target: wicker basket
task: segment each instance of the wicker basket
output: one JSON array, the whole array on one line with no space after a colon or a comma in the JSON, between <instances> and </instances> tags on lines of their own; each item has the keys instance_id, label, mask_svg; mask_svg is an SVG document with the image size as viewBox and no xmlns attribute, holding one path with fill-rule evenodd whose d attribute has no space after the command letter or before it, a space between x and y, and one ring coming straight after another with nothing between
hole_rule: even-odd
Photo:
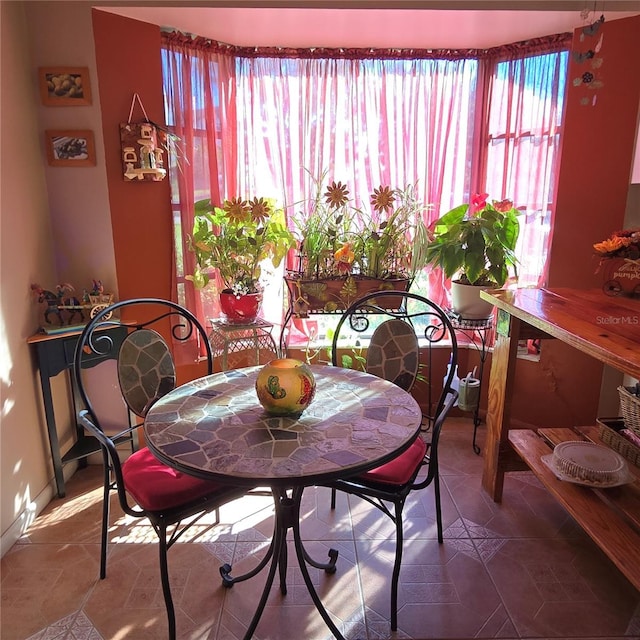
<instances>
[{"instance_id":1,"label":"wicker basket","mask_svg":"<svg viewBox=\"0 0 640 640\"><path fill-rule=\"evenodd\" d=\"M635 387L628 387L620 386L618 388L621 406L621 411L624 422L626 428L631 430L640 437L640 398L633 393Z\"/></svg>"},{"instance_id":2,"label":"wicker basket","mask_svg":"<svg viewBox=\"0 0 640 640\"><path fill-rule=\"evenodd\" d=\"M620 430L625 428L625 424L622 418L597 418L597 422L599 426L599 433L601 441L608 446L619 453L635 466L640 468L640 448L635 445L619 433Z\"/></svg>"}]
</instances>

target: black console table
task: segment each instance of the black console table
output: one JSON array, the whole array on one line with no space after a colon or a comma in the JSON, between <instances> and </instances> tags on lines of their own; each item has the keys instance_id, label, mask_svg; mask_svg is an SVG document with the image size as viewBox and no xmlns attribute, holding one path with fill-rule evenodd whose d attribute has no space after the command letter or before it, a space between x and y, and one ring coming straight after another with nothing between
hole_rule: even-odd
<instances>
[{"instance_id":1,"label":"black console table","mask_svg":"<svg viewBox=\"0 0 640 640\"><path fill-rule=\"evenodd\" d=\"M36 351L48 435L54 470L57 493L60 498L65 496L65 486L63 472L63 465L74 460L82 460L86 465L86 457L99 450L99 444L93 437L85 435L84 430L76 424L76 442L63 456L60 451L50 380L65 370L68 374L73 366L75 347L82 330L77 329L66 332L53 334L37 333L26 340ZM120 345L128 333L125 327L113 326L104 330L114 341L116 345ZM110 358L96 354L86 355L82 362L84 368L92 367ZM73 407L73 416L77 415L75 384L69 374Z\"/></svg>"}]
</instances>

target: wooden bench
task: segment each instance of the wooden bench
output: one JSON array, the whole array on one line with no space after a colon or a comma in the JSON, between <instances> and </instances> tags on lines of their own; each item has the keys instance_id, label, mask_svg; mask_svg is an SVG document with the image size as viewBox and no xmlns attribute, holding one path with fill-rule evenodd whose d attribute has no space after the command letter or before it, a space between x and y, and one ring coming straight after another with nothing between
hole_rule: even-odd
<instances>
[{"instance_id":1,"label":"wooden bench","mask_svg":"<svg viewBox=\"0 0 640 640\"><path fill-rule=\"evenodd\" d=\"M596 543L635 587L640 590L640 469L629 463L629 469L636 478L635 482L608 489L595 489L565 481L559 480L540 458L549 453L556 444L569 440L583 440L601 444L598 427L556 428L510 430L508 436L510 444L548 490Z\"/></svg>"}]
</instances>

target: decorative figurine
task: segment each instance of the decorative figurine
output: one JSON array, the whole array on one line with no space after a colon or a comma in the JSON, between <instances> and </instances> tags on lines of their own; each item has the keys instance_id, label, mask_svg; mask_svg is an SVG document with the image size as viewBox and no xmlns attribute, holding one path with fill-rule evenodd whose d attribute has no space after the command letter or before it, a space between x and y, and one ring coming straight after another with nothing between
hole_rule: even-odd
<instances>
[{"instance_id":1,"label":"decorative figurine","mask_svg":"<svg viewBox=\"0 0 640 640\"><path fill-rule=\"evenodd\" d=\"M46 303L44 314L45 324L52 325L51 314L57 317L59 326L63 326L65 322L63 311L67 314L66 324L71 325L77 315L81 324L86 321L84 311L88 309L91 319L100 311L104 309L113 302L113 294L105 294L101 280L93 280L93 287L90 294L85 289L81 301L74 295L64 295L73 293L75 289L70 283L64 283L56 285L56 292L44 289L39 283L33 283L29 286L36 297L38 303ZM103 319L110 319L110 314Z\"/></svg>"},{"instance_id":2,"label":"decorative figurine","mask_svg":"<svg viewBox=\"0 0 640 640\"><path fill-rule=\"evenodd\" d=\"M53 314L57 317L60 327L65 323L62 314L63 310L69 312L67 324L71 324L76 315L79 315L81 320L84 321L84 315L83 308L78 299L73 296L64 297L65 292L74 292L74 287L67 283L56 285L56 293L45 289L37 283L33 283L30 288L37 296L37 303L45 302L47 306L44 312L44 319L47 324L51 324L50 316Z\"/></svg>"},{"instance_id":3,"label":"decorative figurine","mask_svg":"<svg viewBox=\"0 0 640 640\"><path fill-rule=\"evenodd\" d=\"M160 181L166 177L167 173L164 164L163 154L166 146L166 133L150 122L136 123L127 122L120 125L121 146L122 152L123 176L126 181L139 181L143 180Z\"/></svg>"}]
</instances>

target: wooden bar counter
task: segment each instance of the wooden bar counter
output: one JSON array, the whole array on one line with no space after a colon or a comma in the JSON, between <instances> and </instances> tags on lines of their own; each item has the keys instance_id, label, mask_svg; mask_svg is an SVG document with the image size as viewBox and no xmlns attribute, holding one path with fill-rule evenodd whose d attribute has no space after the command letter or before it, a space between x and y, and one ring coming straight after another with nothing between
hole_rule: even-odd
<instances>
[{"instance_id":1,"label":"wooden bar counter","mask_svg":"<svg viewBox=\"0 0 640 640\"><path fill-rule=\"evenodd\" d=\"M611 489L594 489L559 480L539 459L557 443L567 439L600 442L595 424L566 429L510 429L510 411L515 377L518 341L529 338L555 338L600 361L635 378L640 380L640 301L631 298L606 296L601 290L546 289L521 289L482 293L481 297L498 307L498 316L489 385L486 442L484 448L483 487L495 501L501 501L505 472L525 468L523 461L618 567L636 588L640 590L640 470L629 463L630 469L636 478L635 482Z\"/></svg>"}]
</instances>

